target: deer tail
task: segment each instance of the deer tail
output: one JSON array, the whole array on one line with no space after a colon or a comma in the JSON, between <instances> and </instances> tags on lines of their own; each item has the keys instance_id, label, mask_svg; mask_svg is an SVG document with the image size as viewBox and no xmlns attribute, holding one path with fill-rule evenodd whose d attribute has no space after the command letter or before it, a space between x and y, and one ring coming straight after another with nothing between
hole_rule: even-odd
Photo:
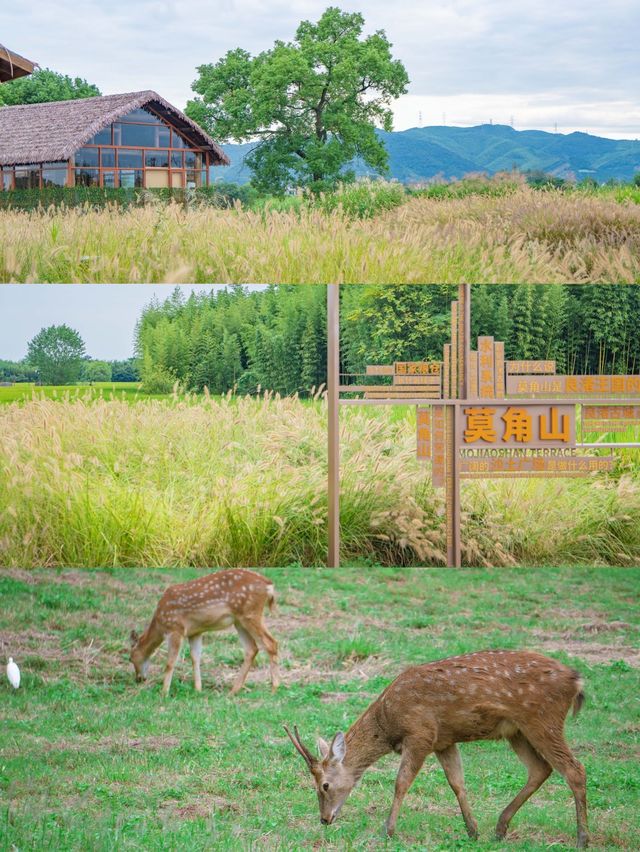
<instances>
[{"instance_id":1,"label":"deer tail","mask_svg":"<svg viewBox=\"0 0 640 852\"><path fill-rule=\"evenodd\" d=\"M573 717L577 716L585 703L585 699L584 684L582 678L578 672L574 671L573 673L576 681L576 692L572 703L573 709Z\"/></svg>"}]
</instances>

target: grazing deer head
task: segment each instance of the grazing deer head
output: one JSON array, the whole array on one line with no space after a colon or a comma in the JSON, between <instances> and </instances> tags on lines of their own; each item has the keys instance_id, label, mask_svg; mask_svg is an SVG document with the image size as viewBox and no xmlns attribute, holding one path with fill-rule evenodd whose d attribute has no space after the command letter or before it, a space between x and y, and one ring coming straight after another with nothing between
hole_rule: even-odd
<instances>
[{"instance_id":1,"label":"grazing deer head","mask_svg":"<svg viewBox=\"0 0 640 852\"><path fill-rule=\"evenodd\" d=\"M318 738L317 743L321 755L320 759L315 758L301 741L297 728L294 726L294 736L285 725L285 730L295 747L303 757L314 779L320 808L320 816L322 824L331 824L337 816L358 779L351 770L344 766L343 762L346 754L346 746L344 734L339 732L334 737L330 745L323 738Z\"/></svg>"},{"instance_id":2,"label":"grazing deer head","mask_svg":"<svg viewBox=\"0 0 640 852\"><path fill-rule=\"evenodd\" d=\"M138 647L140 642L140 637L136 631L132 630L130 634L131 651L130 658L135 670L136 681L141 682L145 681L147 676L149 664L149 658L144 656L144 649L142 646Z\"/></svg>"},{"instance_id":3,"label":"grazing deer head","mask_svg":"<svg viewBox=\"0 0 640 852\"><path fill-rule=\"evenodd\" d=\"M163 683L163 695L168 693L177 659L184 639L189 639L195 687L198 692L202 689L200 667L203 632L222 630L232 625L236 627L244 652L244 661L231 690L232 695L237 693L242 687L259 649L265 649L270 657L272 688L276 689L279 684L277 660L277 643L264 624L263 615L265 604L271 610L275 600L273 584L266 578L256 572L237 569L213 573L189 582L169 587L161 597L150 624L141 636L131 631L131 659L138 682L146 679L150 657L165 638L168 646L168 657Z\"/></svg>"},{"instance_id":4,"label":"grazing deer head","mask_svg":"<svg viewBox=\"0 0 640 852\"><path fill-rule=\"evenodd\" d=\"M527 783L500 815L496 829L497 839L503 839L513 815L556 769L564 777L572 791L576 806L578 848L588 844L585 771L565 742L563 729L568 710L579 711L584 699L580 674L554 660L532 652L488 651L455 657L409 668L396 678L345 733L336 733L330 745L319 738L320 759L314 757L301 740L297 727L285 730L313 776L319 801L321 822L329 825L337 816L349 794L367 767L392 750L401 754L393 802L385 827L389 836L394 834L401 803L429 753L436 755L457 798L469 836L477 839L477 825L468 804L458 742L506 738L529 772Z\"/></svg>"}]
</instances>

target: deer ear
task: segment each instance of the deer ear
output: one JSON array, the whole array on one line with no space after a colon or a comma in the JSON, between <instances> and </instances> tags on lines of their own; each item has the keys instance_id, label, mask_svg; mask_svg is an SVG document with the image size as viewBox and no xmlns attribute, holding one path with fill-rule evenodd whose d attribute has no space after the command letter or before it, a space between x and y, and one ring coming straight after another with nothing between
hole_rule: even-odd
<instances>
[{"instance_id":1,"label":"deer ear","mask_svg":"<svg viewBox=\"0 0 640 852\"><path fill-rule=\"evenodd\" d=\"M343 761L346 755L346 745L344 735L342 732L338 732L334 737L331 746L331 755L332 759L339 763Z\"/></svg>"},{"instance_id":2,"label":"deer ear","mask_svg":"<svg viewBox=\"0 0 640 852\"><path fill-rule=\"evenodd\" d=\"M330 748L329 744L321 737L317 737L317 744L320 754L322 760L326 759L329 756Z\"/></svg>"}]
</instances>

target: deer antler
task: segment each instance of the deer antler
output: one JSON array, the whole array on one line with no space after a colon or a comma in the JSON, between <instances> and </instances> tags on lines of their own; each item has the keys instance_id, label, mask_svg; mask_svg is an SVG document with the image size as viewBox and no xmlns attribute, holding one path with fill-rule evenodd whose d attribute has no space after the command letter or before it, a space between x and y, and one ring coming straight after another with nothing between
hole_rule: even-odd
<instances>
[{"instance_id":1,"label":"deer antler","mask_svg":"<svg viewBox=\"0 0 640 852\"><path fill-rule=\"evenodd\" d=\"M304 745L301 741L297 726L294 725L294 731L295 737L291 733L287 726L283 725L284 728L291 741L296 749L305 760L309 767L317 763L317 760Z\"/></svg>"}]
</instances>

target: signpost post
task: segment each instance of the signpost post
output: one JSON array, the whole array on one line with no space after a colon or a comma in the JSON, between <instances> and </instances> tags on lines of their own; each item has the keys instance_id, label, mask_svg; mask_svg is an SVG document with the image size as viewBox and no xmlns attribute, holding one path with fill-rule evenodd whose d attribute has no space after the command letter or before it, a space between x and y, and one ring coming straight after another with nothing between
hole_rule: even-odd
<instances>
[{"instance_id":1,"label":"signpost post","mask_svg":"<svg viewBox=\"0 0 640 852\"><path fill-rule=\"evenodd\" d=\"M615 455L597 456L584 451L591 449L640 448L640 442L583 442L585 432L621 432L640 425L640 376L557 376L555 360L505 360L504 343L489 336L479 336L477 352L471 350L470 334L471 301L470 284L459 285L458 299L452 303L450 343L444 345L442 361L397 362L391 365L367 365L366 377L380 377L380 384L341 384L339 358L339 285L328 285L328 505L329 531L328 566L338 567L340 559L339 501L339 405L416 405L417 417L417 458L431 463L433 487L445 487L447 559L449 566L461 566L460 480L477 478L578 477L614 469ZM581 414L580 442L577 438L577 408Z\"/></svg>"}]
</instances>

